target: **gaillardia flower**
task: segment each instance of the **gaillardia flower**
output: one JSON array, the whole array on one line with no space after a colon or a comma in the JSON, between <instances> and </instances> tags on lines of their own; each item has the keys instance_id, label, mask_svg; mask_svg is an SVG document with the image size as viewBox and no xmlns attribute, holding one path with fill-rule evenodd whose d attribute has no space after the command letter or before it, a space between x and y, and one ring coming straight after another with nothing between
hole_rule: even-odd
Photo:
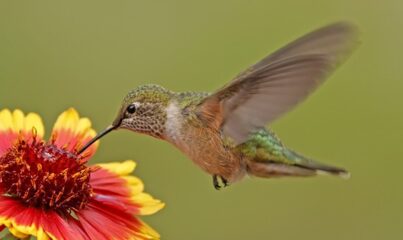
<instances>
[{"instance_id":1,"label":"gaillardia flower","mask_svg":"<svg viewBox=\"0 0 403 240\"><path fill-rule=\"evenodd\" d=\"M81 155L77 154L78 148L95 136L95 132L91 127L91 122L86 118L80 118L77 112L73 109L69 109L61 114L56 121L49 141L43 141L44 131L42 120L37 114L31 113L25 115L19 109L11 112L7 109L0 111L0 230L7 228L16 238L24 238L30 236L35 236L40 240L54 239L61 240L129 240L159 239L159 234L135 216L152 214L163 208L163 203L143 192L143 184L139 178L129 175L135 169L135 163L131 161L101 164L93 166L88 166L86 161L96 152L97 144L93 145Z\"/></svg>"}]
</instances>

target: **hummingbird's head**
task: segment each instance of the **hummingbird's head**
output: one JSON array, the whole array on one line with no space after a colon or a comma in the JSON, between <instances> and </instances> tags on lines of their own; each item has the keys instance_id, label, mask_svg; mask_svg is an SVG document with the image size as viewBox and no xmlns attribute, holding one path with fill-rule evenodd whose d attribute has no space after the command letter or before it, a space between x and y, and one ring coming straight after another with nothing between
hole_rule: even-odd
<instances>
[{"instance_id":1,"label":"hummingbird's head","mask_svg":"<svg viewBox=\"0 0 403 240\"><path fill-rule=\"evenodd\" d=\"M174 94L166 89L158 85L153 85L149 84L147 85L143 85L136 88L129 92L124 99L121 107L115 120L112 125L117 128L126 129L136 132L147 134L156 137L161 138L163 134L166 120L166 109L170 100Z\"/></svg>"},{"instance_id":2,"label":"hummingbird's head","mask_svg":"<svg viewBox=\"0 0 403 240\"><path fill-rule=\"evenodd\" d=\"M89 147L93 143L113 130L120 129L127 129L135 132L142 133L158 138L162 138L165 130L166 114L166 109L170 100L174 94L168 90L158 85L153 85L149 84L140 86L130 91L125 97L118 113L115 119L111 125L101 132L83 147L80 149L79 154Z\"/></svg>"}]
</instances>

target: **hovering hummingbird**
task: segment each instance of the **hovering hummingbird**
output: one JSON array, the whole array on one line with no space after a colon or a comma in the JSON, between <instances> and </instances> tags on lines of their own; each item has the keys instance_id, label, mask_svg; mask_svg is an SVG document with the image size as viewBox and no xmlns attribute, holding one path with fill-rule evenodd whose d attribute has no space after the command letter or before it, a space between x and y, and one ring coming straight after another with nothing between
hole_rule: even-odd
<instances>
[{"instance_id":1,"label":"hovering hummingbird","mask_svg":"<svg viewBox=\"0 0 403 240\"><path fill-rule=\"evenodd\" d=\"M350 174L344 169L320 163L304 156L286 147L274 133L265 126L292 108L308 96L353 50L358 41L355 27L347 23L335 23L316 30L300 38L268 56L240 74L224 87L212 93L196 92L174 92L157 85L144 85L131 90L124 99L116 118L111 125L80 149L79 155L94 142L113 130L126 129L170 142L184 153L206 172L212 175L214 187L218 189L241 179L246 175L268 178L286 176L311 176L323 173L345 177Z\"/></svg>"}]
</instances>

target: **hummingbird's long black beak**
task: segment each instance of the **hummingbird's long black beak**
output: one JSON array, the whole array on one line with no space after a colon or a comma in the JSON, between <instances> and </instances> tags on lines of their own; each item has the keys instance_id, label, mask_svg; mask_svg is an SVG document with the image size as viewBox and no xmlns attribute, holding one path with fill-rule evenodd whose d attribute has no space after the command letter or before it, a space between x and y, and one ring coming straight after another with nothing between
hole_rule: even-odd
<instances>
[{"instance_id":1,"label":"hummingbird's long black beak","mask_svg":"<svg viewBox=\"0 0 403 240\"><path fill-rule=\"evenodd\" d=\"M114 130L118 127L117 126L111 125L97 135L82 147L77 153L79 156L82 153L95 142L113 130Z\"/></svg>"}]
</instances>

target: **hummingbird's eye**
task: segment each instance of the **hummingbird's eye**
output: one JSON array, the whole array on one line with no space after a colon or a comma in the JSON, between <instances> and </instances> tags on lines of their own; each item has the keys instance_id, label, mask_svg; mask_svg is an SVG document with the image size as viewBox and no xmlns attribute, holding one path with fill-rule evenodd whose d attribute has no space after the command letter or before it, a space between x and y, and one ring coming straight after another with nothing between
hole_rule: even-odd
<instances>
[{"instance_id":1,"label":"hummingbird's eye","mask_svg":"<svg viewBox=\"0 0 403 240\"><path fill-rule=\"evenodd\" d=\"M137 108L135 104L131 104L127 107L126 111L130 114L131 114L135 113L136 109Z\"/></svg>"}]
</instances>

